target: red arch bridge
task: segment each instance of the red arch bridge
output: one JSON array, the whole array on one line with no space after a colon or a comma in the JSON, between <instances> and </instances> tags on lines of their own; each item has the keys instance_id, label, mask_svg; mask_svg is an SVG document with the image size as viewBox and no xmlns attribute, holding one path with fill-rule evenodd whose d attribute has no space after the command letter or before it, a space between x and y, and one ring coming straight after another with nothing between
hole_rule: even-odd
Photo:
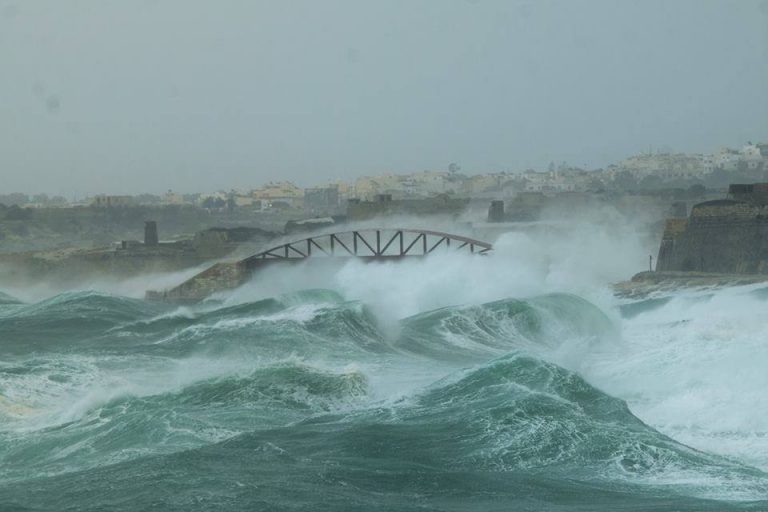
<instances>
[{"instance_id":1,"label":"red arch bridge","mask_svg":"<svg viewBox=\"0 0 768 512\"><path fill-rule=\"evenodd\" d=\"M238 261L219 262L174 288L162 291L148 291L146 298L185 302L196 302L216 292L235 288L243 284L256 272L269 265L301 262L309 259L330 261L345 258L358 258L370 261L388 261L411 257L424 257L436 251L455 251L483 255L492 250L492 244L470 238L437 231L410 229L375 229L370 229L321 234L281 244Z\"/></svg>"}]
</instances>

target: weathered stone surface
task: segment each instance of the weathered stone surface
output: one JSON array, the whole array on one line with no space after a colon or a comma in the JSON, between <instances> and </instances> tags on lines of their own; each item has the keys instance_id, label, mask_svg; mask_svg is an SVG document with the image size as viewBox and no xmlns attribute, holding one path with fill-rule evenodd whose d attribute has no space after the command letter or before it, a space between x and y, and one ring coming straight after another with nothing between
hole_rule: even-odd
<instances>
[{"instance_id":1,"label":"weathered stone surface","mask_svg":"<svg viewBox=\"0 0 768 512\"><path fill-rule=\"evenodd\" d=\"M235 262L224 262L218 263L176 287L172 289L160 292L147 292L147 298L168 300L182 302L197 302L217 292L236 288L244 283L250 275L242 261Z\"/></svg>"},{"instance_id":2,"label":"weathered stone surface","mask_svg":"<svg viewBox=\"0 0 768 512\"><path fill-rule=\"evenodd\" d=\"M659 294L670 293L682 288L714 289L723 287L749 285L768 281L768 274L727 274L703 272L686 272L676 271L654 272L645 271L637 274L629 281L617 283L613 285L614 292L620 297L637 299Z\"/></svg>"},{"instance_id":3,"label":"weathered stone surface","mask_svg":"<svg viewBox=\"0 0 768 512\"><path fill-rule=\"evenodd\" d=\"M768 207L750 202L727 199L701 203L694 206L688 219L668 219L659 250L656 271L678 271L735 274L747 274L768 273Z\"/></svg>"}]
</instances>

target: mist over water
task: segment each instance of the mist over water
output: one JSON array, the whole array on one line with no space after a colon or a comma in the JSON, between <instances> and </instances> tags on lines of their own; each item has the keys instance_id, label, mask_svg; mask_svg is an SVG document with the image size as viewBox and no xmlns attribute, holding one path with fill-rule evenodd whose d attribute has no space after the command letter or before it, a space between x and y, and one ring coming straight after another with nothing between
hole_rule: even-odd
<instances>
[{"instance_id":1,"label":"mist over water","mask_svg":"<svg viewBox=\"0 0 768 512\"><path fill-rule=\"evenodd\" d=\"M0 307L0 508L26 510L214 510L294 509L323 510L615 510L631 503L638 510L765 510L768 506L768 421L765 417L768 318L757 314L768 302L768 288L757 286L678 291L636 299L616 297L609 285L641 269L647 254L642 240L604 225L574 222L564 234L541 230L504 234L488 257L445 253L394 263L349 262L322 273L301 265L258 274L241 288L191 307L144 301L138 291L183 279L187 274L155 276L129 282L94 281L82 290L3 289Z\"/></svg>"}]
</instances>

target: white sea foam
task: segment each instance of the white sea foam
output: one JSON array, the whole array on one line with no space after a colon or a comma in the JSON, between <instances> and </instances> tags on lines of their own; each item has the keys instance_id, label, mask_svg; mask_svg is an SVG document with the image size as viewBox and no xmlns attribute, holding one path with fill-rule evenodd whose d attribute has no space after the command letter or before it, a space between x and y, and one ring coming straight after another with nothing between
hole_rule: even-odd
<instances>
[{"instance_id":1,"label":"white sea foam","mask_svg":"<svg viewBox=\"0 0 768 512\"><path fill-rule=\"evenodd\" d=\"M768 317L762 314L767 302L751 293L754 286L721 289L708 294L680 291L667 303L623 322L623 344L610 350L585 355L579 369L597 385L615 396L625 398L636 415L682 443L706 451L732 457L768 470L768 373Z\"/></svg>"},{"instance_id":2,"label":"white sea foam","mask_svg":"<svg viewBox=\"0 0 768 512\"><path fill-rule=\"evenodd\" d=\"M524 347L579 373L606 393L625 399L637 417L680 442L705 451L726 456L768 470L768 371L768 317L761 315L767 301L752 292L759 286L675 292L670 301L630 318L621 319L617 306L627 302L611 297L609 283L626 278L644 266L648 252L638 238L587 224L574 223L569 233L509 233L495 242L495 252L485 257L437 253L426 259L407 259L396 264L351 261L332 271L317 272L309 266L299 265L260 274L239 290L222 296L225 307L310 288L328 288L370 307L390 335L394 336L401 318L445 306L483 303L504 298L525 298L552 292L571 292L597 303L619 327L620 335L609 343L597 344L554 329L551 336L564 338L549 345ZM263 362L224 355L220 359L202 357L171 360L162 357L120 362L84 358L67 362L70 370L52 370L48 373L68 373L68 380L47 382L46 372L12 380L13 390L5 399L14 412L18 404L37 412L15 418L12 429L40 429L88 417L105 404L122 396L145 396L168 393L208 378L246 374ZM458 369L455 365L416 358L404 361L394 356L382 356L379 360L352 361L369 379L371 400L389 402L412 396L415 391ZM295 305L276 313L219 319L211 325L193 325L182 329L217 331L246 328L259 323L285 321L303 323L313 319L328 304L319 298L315 303ZM711 474L697 483L698 474L680 473L680 481L716 487ZM179 309L163 316L195 319L202 309ZM144 289L148 283L137 281L122 290ZM501 330L514 337L514 327L501 324ZM459 346L468 342L457 337L445 340ZM311 365L322 368L326 363L312 360ZM210 312L220 306L208 305L202 308ZM662 474L662 483L675 480ZM740 496L738 485L733 496Z\"/></svg>"}]
</instances>

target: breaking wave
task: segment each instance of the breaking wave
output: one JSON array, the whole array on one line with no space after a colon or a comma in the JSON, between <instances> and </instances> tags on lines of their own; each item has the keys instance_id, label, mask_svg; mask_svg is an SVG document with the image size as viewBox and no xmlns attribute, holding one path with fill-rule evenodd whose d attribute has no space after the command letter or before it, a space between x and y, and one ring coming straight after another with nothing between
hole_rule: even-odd
<instances>
[{"instance_id":1,"label":"breaking wave","mask_svg":"<svg viewBox=\"0 0 768 512\"><path fill-rule=\"evenodd\" d=\"M757 289L718 291L617 303L608 311L577 295L553 293L431 309L399 319L395 329L372 306L331 289L304 290L266 298L180 307L96 292L70 292L29 304L0 296L0 507L19 510L252 509L486 510L499 507L544 510L613 510L630 500L645 510L766 510L768 460L749 455L768 428L755 408L763 405L765 349L768 320L738 315L734 303L752 312L768 298ZM720 386L711 414L695 401ZM740 372L739 382L723 378L723 367ZM692 365L705 365L711 383ZM739 392L746 395L730 405L725 402ZM726 441L715 449L717 436Z\"/></svg>"}]
</instances>

